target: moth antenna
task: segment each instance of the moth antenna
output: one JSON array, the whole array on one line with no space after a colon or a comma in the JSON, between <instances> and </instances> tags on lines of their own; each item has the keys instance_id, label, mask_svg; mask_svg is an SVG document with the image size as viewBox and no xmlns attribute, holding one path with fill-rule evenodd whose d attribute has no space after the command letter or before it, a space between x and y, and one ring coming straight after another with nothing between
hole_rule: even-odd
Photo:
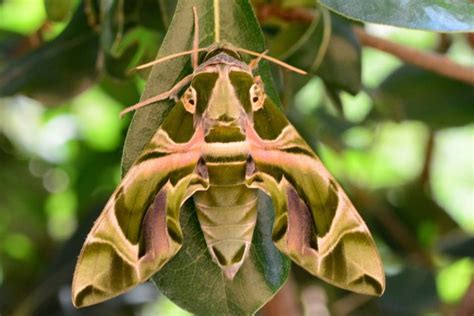
<instances>
[{"instance_id":1,"label":"moth antenna","mask_svg":"<svg viewBox=\"0 0 474 316\"><path fill-rule=\"evenodd\" d=\"M197 48L199 49L188 50L190 51L185 51L169 55L155 60L145 64L136 67L135 70L139 70L144 69L163 62L173 59L183 56L189 55L194 53L198 53L206 50L206 48Z\"/></svg>"},{"instance_id":2,"label":"moth antenna","mask_svg":"<svg viewBox=\"0 0 474 316\"><path fill-rule=\"evenodd\" d=\"M158 95L140 102L136 104L126 108L120 112L120 117L122 117L126 114L130 112L146 106L153 103L167 99L172 98L176 98L180 90L185 86L190 83L193 77L193 74L189 74L177 83L169 90Z\"/></svg>"},{"instance_id":3,"label":"moth antenna","mask_svg":"<svg viewBox=\"0 0 474 316\"><path fill-rule=\"evenodd\" d=\"M220 41L220 0L215 0L213 1L214 7L214 39L216 43L219 43Z\"/></svg>"},{"instance_id":4,"label":"moth antenna","mask_svg":"<svg viewBox=\"0 0 474 316\"><path fill-rule=\"evenodd\" d=\"M290 65L284 62L270 56L264 54L265 52L264 53L260 53L249 50L242 48L234 48L238 51L258 58L267 60L276 64L291 71L304 75L308 73L305 71Z\"/></svg>"},{"instance_id":5,"label":"moth antenna","mask_svg":"<svg viewBox=\"0 0 474 316\"><path fill-rule=\"evenodd\" d=\"M194 25L194 35L193 46L192 61L192 65L193 69L196 69L198 65L198 61L199 37L199 25L197 12L196 5L191 8L193 9Z\"/></svg>"},{"instance_id":6,"label":"moth antenna","mask_svg":"<svg viewBox=\"0 0 474 316\"><path fill-rule=\"evenodd\" d=\"M165 61L173 59L178 57L185 56L191 54L192 56L192 66L194 70L198 65L198 53L205 49L199 49L199 25L197 11L195 5L191 8L193 9L194 29L193 49L188 51L177 53L163 57L142 65L137 66L135 69L138 70L144 69Z\"/></svg>"}]
</instances>

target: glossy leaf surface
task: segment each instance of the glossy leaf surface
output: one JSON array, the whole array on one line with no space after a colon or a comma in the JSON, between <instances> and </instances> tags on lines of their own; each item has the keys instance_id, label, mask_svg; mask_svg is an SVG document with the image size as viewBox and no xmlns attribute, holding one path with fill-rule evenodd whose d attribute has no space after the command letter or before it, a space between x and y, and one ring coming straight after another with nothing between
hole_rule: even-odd
<instances>
[{"instance_id":1,"label":"glossy leaf surface","mask_svg":"<svg viewBox=\"0 0 474 316\"><path fill-rule=\"evenodd\" d=\"M396 120L419 120L424 122L429 126L435 129L445 128L455 126L460 126L471 123L474 119L474 109L472 106L472 102L474 95L474 90L468 84L444 77L422 69L411 66L403 66L398 69L389 76L377 89L375 95L375 105L380 112L388 114L389 117ZM416 86L412 83L416 82Z\"/></svg>"},{"instance_id":2,"label":"glossy leaf surface","mask_svg":"<svg viewBox=\"0 0 474 316\"><path fill-rule=\"evenodd\" d=\"M410 0L406 1L390 0L358 1L356 0L322 0L320 2L336 12L349 18L369 23L376 23L408 28L419 29L443 32L463 32L472 31L474 28L472 21L472 17L474 13L474 4L467 0L450 0L446 1L430 0Z\"/></svg>"}]
</instances>

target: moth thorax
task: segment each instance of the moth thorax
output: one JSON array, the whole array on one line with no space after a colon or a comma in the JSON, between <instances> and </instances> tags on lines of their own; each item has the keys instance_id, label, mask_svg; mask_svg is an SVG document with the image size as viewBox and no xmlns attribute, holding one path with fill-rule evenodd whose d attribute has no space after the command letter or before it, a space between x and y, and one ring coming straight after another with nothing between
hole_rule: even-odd
<instances>
[{"instance_id":1,"label":"moth thorax","mask_svg":"<svg viewBox=\"0 0 474 316\"><path fill-rule=\"evenodd\" d=\"M254 229L256 224L257 208L257 195L256 190L249 189L244 185L239 184L232 187L211 186L208 191L199 192L194 195L198 218L208 247L209 252L214 262L220 267L224 274L229 279L233 279L247 257L250 250Z\"/></svg>"},{"instance_id":2,"label":"moth thorax","mask_svg":"<svg viewBox=\"0 0 474 316\"><path fill-rule=\"evenodd\" d=\"M242 106L238 97L237 96L233 86L230 81L228 75L228 66L221 66L219 69L219 77L215 84L204 116L211 122L217 125L237 125L241 121L241 117L244 113Z\"/></svg>"}]
</instances>

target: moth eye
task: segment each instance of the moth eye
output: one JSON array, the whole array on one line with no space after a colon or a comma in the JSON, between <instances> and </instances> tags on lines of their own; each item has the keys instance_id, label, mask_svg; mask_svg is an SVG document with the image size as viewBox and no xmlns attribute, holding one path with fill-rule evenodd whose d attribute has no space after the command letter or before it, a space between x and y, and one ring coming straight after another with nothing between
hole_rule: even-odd
<instances>
[{"instance_id":1,"label":"moth eye","mask_svg":"<svg viewBox=\"0 0 474 316\"><path fill-rule=\"evenodd\" d=\"M263 97L263 92L260 86L256 84L254 84L250 89L250 95L252 106L253 111L255 111L259 109L263 106L263 101L264 95Z\"/></svg>"},{"instance_id":2,"label":"moth eye","mask_svg":"<svg viewBox=\"0 0 474 316\"><path fill-rule=\"evenodd\" d=\"M196 101L196 92L194 88L193 87L189 87L186 91L183 96L183 104L186 110L191 113L194 113L195 109Z\"/></svg>"}]
</instances>

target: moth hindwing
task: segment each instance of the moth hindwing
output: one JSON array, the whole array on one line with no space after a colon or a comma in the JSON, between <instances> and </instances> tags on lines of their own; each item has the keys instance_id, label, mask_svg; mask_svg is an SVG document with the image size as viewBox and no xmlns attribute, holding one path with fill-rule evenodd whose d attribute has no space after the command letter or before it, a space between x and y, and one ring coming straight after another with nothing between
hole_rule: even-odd
<instances>
[{"instance_id":1,"label":"moth hindwing","mask_svg":"<svg viewBox=\"0 0 474 316\"><path fill-rule=\"evenodd\" d=\"M79 307L101 302L124 292L149 278L166 264L180 249L183 239L179 218L180 208L187 199L194 199L200 225L212 259L221 269L226 278L232 280L248 255L256 222L258 190L264 191L273 200L275 215L272 238L278 249L311 274L339 287L365 294L381 295L385 286L382 264L373 240L365 224L340 186L328 172L317 157L266 93L260 78L254 74L254 64L248 64L243 61L237 49L224 43L209 48L204 59L187 80L188 85L171 111L113 194L88 236L77 262L72 289L73 303Z\"/></svg>"}]
</instances>

